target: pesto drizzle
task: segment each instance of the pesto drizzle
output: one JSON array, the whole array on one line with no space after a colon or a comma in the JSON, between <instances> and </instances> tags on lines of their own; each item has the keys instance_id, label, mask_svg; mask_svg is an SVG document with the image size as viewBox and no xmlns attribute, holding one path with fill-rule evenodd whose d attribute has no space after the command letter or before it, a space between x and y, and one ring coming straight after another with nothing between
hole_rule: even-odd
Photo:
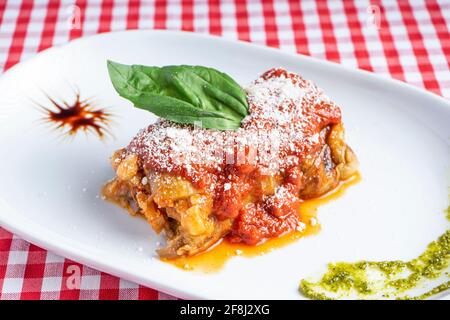
<instances>
[{"instance_id":1,"label":"pesto drizzle","mask_svg":"<svg viewBox=\"0 0 450 320\"><path fill-rule=\"evenodd\" d=\"M352 298L352 294L358 298L371 298L380 295L384 298L396 297L400 299L424 299L449 289L450 280L421 295L413 297L399 295L410 289L416 288L419 283L426 279L438 279L449 265L450 251L450 230L447 230L443 235L428 245L427 250L417 258L407 262L399 261L385 261L379 262L363 261L352 263L341 262L328 265L327 271L318 282L312 282L305 279L301 281L299 290L307 297L313 299L327 300L343 298Z\"/></svg>"}]
</instances>

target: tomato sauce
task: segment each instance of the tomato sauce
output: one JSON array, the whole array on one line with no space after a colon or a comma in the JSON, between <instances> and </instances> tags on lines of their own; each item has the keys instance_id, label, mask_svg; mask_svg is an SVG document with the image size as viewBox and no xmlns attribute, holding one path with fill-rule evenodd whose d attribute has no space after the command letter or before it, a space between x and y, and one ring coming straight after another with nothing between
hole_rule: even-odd
<instances>
[{"instance_id":1,"label":"tomato sauce","mask_svg":"<svg viewBox=\"0 0 450 320\"><path fill-rule=\"evenodd\" d=\"M145 168L158 172L163 172L182 176L198 188L211 193L214 199L214 213L217 219L233 219L233 226L226 243L243 243L249 245L255 245L298 229L301 221L299 214L302 200L298 196L305 183L300 166L305 157L314 157L324 146L326 137L321 134L325 128L341 122L341 113L339 107L332 102L312 83L295 74L289 73L282 69L272 69L265 73L248 91L249 115L243 120L241 128L236 131L200 130L162 121L147 128L132 141L128 148L130 152L137 153ZM269 176L278 182L274 193L269 194L262 189L262 181ZM271 146L266 147L268 143L276 144L276 149Z\"/></svg>"}]
</instances>

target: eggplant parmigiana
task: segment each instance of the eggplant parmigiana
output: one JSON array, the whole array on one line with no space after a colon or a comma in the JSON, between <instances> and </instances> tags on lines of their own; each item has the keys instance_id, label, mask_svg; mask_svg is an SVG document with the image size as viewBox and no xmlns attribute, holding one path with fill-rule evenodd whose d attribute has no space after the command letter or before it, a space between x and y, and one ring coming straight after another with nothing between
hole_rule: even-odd
<instances>
[{"instance_id":1,"label":"eggplant parmigiana","mask_svg":"<svg viewBox=\"0 0 450 320\"><path fill-rule=\"evenodd\" d=\"M313 83L283 69L270 69L245 89L249 110L239 129L223 131L173 123L167 120L161 120L140 131L126 148L116 151L112 157L112 166L117 176L105 185L102 191L105 198L125 208L133 215L143 215L157 233L164 232L167 240L166 246L157 252L162 257L169 258L194 255L207 249L225 237L230 241L256 245L266 240L300 228L301 224L298 210L302 200L321 196L355 173L358 165L357 157L345 142L340 109Z\"/></svg>"}]
</instances>

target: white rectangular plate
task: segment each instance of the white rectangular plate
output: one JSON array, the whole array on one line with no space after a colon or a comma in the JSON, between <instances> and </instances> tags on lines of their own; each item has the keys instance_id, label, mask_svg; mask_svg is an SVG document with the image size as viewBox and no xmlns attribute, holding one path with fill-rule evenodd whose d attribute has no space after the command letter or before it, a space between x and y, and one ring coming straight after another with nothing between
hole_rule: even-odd
<instances>
[{"instance_id":1,"label":"white rectangular plate","mask_svg":"<svg viewBox=\"0 0 450 320\"><path fill-rule=\"evenodd\" d=\"M76 41L64 47L47 50L36 57L11 69L0 80L0 178L0 225L35 244L95 268L183 298L236 299L303 299L298 292L298 280L322 272L327 262L390 259L411 259L421 253L429 243L445 232L449 225L443 211L448 207L450 150L450 107L446 100L396 81L387 80L365 72L347 69L338 65L267 48L200 35L170 32L136 31L101 35ZM106 59L129 64L163 65L176 64L196 64L214 67L227 73L242 84L247 84L269 68L280 66L314 81L342 108L347 140L360 160L362 181L348 190L343 197L320 208L319 215L323 230L317 235L306 238L264 256L253 258L234 257L220 272L209 274L182 271L155 258L154 250L159 239L144 220L131 217L123 210L101 200L98 196L102 184L113 176L108 160L113 151L126 145L138 130L156 120L150 113L133 108L129 102L118 97L109 81L106 66ZM93 134L61 139L61 132L38 122L43 118L31 100L46 106L50 103L40 90L69 99L74 95L70 84L77 86L84 97L94 96L99 107L108 107L115 116L111 131L115 137L101 141Z\"/></svg>"}]
</instances>

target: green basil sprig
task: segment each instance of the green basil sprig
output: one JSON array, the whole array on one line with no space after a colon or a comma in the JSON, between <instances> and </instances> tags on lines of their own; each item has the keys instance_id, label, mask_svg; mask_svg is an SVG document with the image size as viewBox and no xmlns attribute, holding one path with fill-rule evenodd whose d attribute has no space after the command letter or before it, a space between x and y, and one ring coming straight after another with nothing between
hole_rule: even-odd
<instances>
[{"instance_id":1,"label":"green basil sprig","mask_svg":"<svg viewBox=\"0 0 450 320\"><path fill-rule=\"evenodd\" d=\"M119 95L131 101L137 107L151 112L160 117L182 124L194 124L201 121L203 128L223 130L239 128L242 120L248 113L248 106L244 90L229 76L215 69L201 66L190 66L186 65L157 67L138 65L126 65L108 61L107 63L109 75L113 85Z\"/></svg>"}]
</instances>

